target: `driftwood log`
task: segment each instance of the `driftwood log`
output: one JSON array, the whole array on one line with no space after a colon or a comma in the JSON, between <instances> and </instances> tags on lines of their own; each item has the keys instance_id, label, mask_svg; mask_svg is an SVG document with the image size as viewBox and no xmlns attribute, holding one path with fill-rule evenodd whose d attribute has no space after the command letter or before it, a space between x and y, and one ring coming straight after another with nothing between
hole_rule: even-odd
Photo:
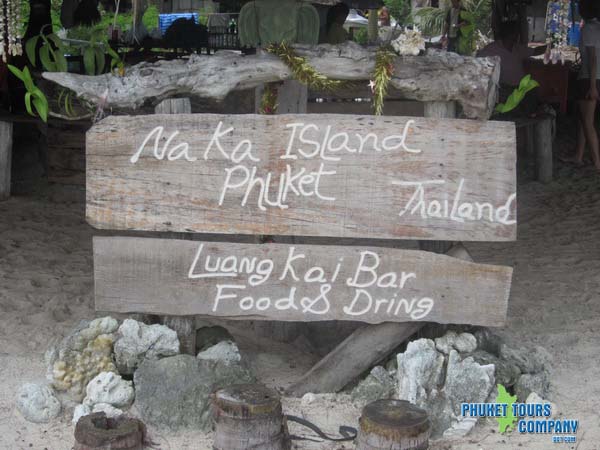
<instances>
[{"instance_id":1,"label":"driftwood log","mask_svg":"<svg viewBox=\"0 0 600 450\"><path fill-rule=\"evenodd\" d=\"M286 390L286 394L299 397L309 392L315 393L338 392L351 381L363 373L375 364L388 356L394 349L424 326L424 323L406 322L398 323L387 322L375 325L367 325L356 330L314 366L300 379ZM462 244L457 244L448 251L447 255L463 260L472 261L471 257Z\"/></svg>"},{"instance_id":2,"label":"driftwood log","mask_svg":"<svg viewBox=\"0 0 600 450\"><path fill-rule=\"evenodd\" d=\"M290 450L290 444L287 425L283 415L281 403L277 392L257 384L241 384L232 386L216 391L212 396L212 405L215 424L215 437L213 450L243 450L250 449L273 450Z\"/></svg>"},{"instance_id":3,"label":"driftwood log","mask_svg":"<svg viewBox=\"0 0 600 450\"><path fill-rule=\"evenodd\" d=\"M385 399L370 403L363 410L359 421L360 427L356 444L356 450L427 450L431 430L431 425L426 411L406 401L400 400Z\"/></svg>"},{"instance_id":4,"label":"driftwood log","mask_svg":"<svg viewBox=\"0 0 600 450\"><path fill-rule=\"evenodd\" d=\"M44 72L43 77L71 90L87 101L104 104L109 107L123 109L136 109L146 103L157 103L166 98L184 95L221 100L231 91L254 88L265 83L291 79L292 75L288 67L276 56L263 53L247 56L232 52L219 52L213 56L203 55L193 55L187 60L160 61L155 63L142 63L129 68L123 77L110 74L89 76L67 73ZM429 50L426 55L397 57L393 77L389 85L407 99L422 101L456 101L462 108L464 115L468 118L485 120L490 117L496 100L500 66L498 59L464 57L453 53ZM316 70L332 79L353 80L363 82L372 78L376 53L374 48L365 48L351 42L335 46L325 44L313 47L295 46L298 54L305 57Z\"/></svg>"}]
</instances>

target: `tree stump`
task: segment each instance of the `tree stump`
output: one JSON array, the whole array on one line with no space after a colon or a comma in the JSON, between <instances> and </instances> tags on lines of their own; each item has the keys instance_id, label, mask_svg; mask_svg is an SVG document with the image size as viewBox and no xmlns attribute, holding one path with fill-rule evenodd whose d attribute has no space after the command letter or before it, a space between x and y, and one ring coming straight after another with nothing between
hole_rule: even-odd
<instances>
[{"instance_id":1,"label":"tree stump","mask_svg":"<svg viewBox=\"0 0 600 450\"><path fill-rule=\"evenodd\" d=\"M146 431L144 424L139 419L125 418L107 418L104 412L98 412L80 418L76 425L74 434L75 438L74 450L143 450L143 444L145 439Z\"/></svg>"},{"instance_id":2,"label":"tree stump","mask_svg":"<svg viewBox=\"0 0 600 450\"><path fill-rule=\"evenodd\" d=\"M286 421L283 416L281 404L278 393L259 384L238 384L216 391L212 397L213 414L215 422L215 440L213 446L213 450L287 450L291 448Z\"/></svg>"},{"instance_id":3,"label":"tree stump","mask_svg":"<svg viewBox=\"0 0 600 450\"><path fill-rule=\"evenodd\" d=\"M426 411L406 401L389 399L376 401L369 404L363 409L359 423L360 427L356 444L356 450L426 450L429 446L429 438L431 431L431 425Z\"/></svg>"}]
</instances>

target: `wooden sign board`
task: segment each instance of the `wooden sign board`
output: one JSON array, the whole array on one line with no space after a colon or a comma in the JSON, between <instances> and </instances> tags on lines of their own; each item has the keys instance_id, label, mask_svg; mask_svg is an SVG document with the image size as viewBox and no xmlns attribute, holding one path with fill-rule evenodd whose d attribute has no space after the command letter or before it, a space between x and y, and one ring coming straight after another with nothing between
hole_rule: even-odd
<instances>
[{"instance_id":1,"label":"wooden sign board","mask_svg":"<svg viewBox=\"0 0 600 450\"><path fill-rule=\"evenodd\" d=\"M125 313L141 313L179 315L207 315L232 319L258 319L288 321L350 320L370 323L420 321L471 324L486 326L502 326L505 321L511 282L512 268L477 264L434 253L387 248L274 244L257 245L123 237L94 237L94 273L96 292L96 310Z\"/></svg>"},{"instance_id":2,"label":"wooden sign board","mask_svg":"<svg viewBox=\"0 0 600 450\"><path fill-rule=\"evenodd\" d=\"M514 124L508 122L340 115L195 115L110 116L94 126L87 134L87 220L93 226L106 229L246 234L481 241L507 241L516 239L516 145Z\"/></svg>"}]
</instances>

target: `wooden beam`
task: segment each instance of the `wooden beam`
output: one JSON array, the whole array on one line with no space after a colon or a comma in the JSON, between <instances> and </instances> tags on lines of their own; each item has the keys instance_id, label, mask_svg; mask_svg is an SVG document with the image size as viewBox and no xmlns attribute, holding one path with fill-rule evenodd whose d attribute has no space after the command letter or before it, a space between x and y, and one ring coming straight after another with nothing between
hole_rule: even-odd
<instances>
[{"instance_id":1,"label":"wooden beam","mask_svg":"<svg viewBox=\"0 0 600 450\"><path fill-rule=\"evenodd\" d=\"M299 380L287 389L286 394L299 397L309 392L316 393L337 392L374 365L385 358L403 342L422 328L424 324L411 322L399 323L388 322L375 325L366 325L354 332L321 360ZM466 261L472 261L471 257L462 244L457 244L448 251L447 255Z\"/></svg>"},{"instance_id":2,"label":"wooden beam","mask_svg":"<svg viewBox=\"0 0 600 450\"><path fill-rule=\"evenodd\" d=\"M183 315L201 315L238 320L268 320L310 322L330 320L360 321L368 323L422 321L498 326L505 323L512 271L509 267L476 264L434 253L390 248L273 244L260 245L178 240L117 237L94 237L94 269L96 310L109 312Z\"/></svg>"},{"instance_id":3,"label":"wooden beam","mask_svg":"<svg viewBox=\"0 0 600 450\"><path fill-rule=\"evenodd\" d=\"M108 107L123 109L135 109L149 102L158 102L166 98L183 95L223 100L230 91L254 88L265 83L293 79L293 75L287 66L276 56L262 54L247 56L226 52L218 52L214 55L192 55L189 60L160 61L156 63L141 63L127 69L123 77L110 74L90 76L67 73L44 72L43 77L75 92L82 98L95 104L106 102ZM500 70L499 58L479 58L465 57L449 52L429 50L425 56L397 56L390 86L402 94L403 98L421 101L455 101L459 103L466 117L483 120L490 117L496 102ZM296 51L300 56L304 56L315 69L329 78L358 81L365 86L372 77L375 64L375 52L373 48L364 48L352 41L341 45L295 46Z\"/></svg>"},{"instance_id":4,"label":"wooden beam","mask_svg":"<svg viewBox=\"0 0 600 450\"><path fill-rule=\"evenodd\" d=\"M341 115L249 115L180 114L155 116L111 116L95 125L87 134L87 219L92 226L104 229L214 233L474 241L508 241L516 239L516 142L514 124L505 122Z\"/></svg>"},{"instance_id":5,"label":"wooden beam","mask_svg":"<svg viewBox=\"0 0 600 450\"><path fill-rule=\"evenodd\" d=\"M0 121L0 201L8 199L10 195L11 183L11 168L12 146L12 135L13 127L12 122Z\"/></svg>"}]
</instances>

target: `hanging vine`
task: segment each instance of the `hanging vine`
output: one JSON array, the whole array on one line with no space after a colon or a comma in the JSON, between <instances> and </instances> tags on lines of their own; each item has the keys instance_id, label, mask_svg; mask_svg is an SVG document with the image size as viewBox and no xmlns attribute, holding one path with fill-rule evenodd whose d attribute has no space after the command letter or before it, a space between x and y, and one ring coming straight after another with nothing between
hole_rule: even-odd
<instances>
[{"instance_id":1,"label":"hanging vine","mask_svg":"<svg viewBox=\"0 0 600 450\"><path fill-rule=\"evenodd\" d=\"M19 34L21 1L17 0L6 0L0 4L0 56L3 62L7 62L8 56L22 55L21 38Z\"/></svg>"},{"instance_id":2,"label":"hanging vine","mask_svg":"<svg viewBox=\"0 0 600 450\"><path fill-rule=\"evenodd\" d=\"M294 79L316 90L332 91L349 86L353 83L341 80L333 80L315 70L304 57L298 56L287 43L273 44L267 48L268 52L279 57L291 71ZM390 46L382 46L377 50L375 58L375 66L372 79L369 84L373 95L373 105L375 114L380 116L383 112L384 101L394 72L394 62L397 55ZM269 83L265 87L261 101L260 114L275 114L277 107L277 83Z\"/></svg>"},{"instance_id":3,"label":"hanging vine","mask_svg":"<svg viewBox=\"0 0 600 450\"><path fill-rule=\"evenodd\" d=\"M333 91L347 85L347 81L337 80L333 80L315 70L307 61L306 58L297 55L289 45L285 43L271 45L267 49L267 51L279 57L288 67L292 72L294 79L316 90Z\"/></svg>"},{"instance_id":4,"label":"hanging vine","mask_svg":"<svg viewBox=\"0 0 600 450\"><path fill-rule=\"evenodd\" d=\"M277 110L278 104L278 89L279 83L268 83L264 85L264 89L261 100L259 111L260 114L271 115L275 114Z\"/></svg>"},{"instance_id":5,"label":"hanging vine","mask_svg":"<svg viewBox=\"0 0 600 450\"><path fill-rule=\"evenodd\" d=\"M387 93L389 83L393 75L394 69L394 61L396 54L387 47L382 47L377 50L375 61L375 67L372 79L369 84L373 94L373 106L375 115L382 115L383 112L384 100Z\"/></svg>"}]
</instances>

